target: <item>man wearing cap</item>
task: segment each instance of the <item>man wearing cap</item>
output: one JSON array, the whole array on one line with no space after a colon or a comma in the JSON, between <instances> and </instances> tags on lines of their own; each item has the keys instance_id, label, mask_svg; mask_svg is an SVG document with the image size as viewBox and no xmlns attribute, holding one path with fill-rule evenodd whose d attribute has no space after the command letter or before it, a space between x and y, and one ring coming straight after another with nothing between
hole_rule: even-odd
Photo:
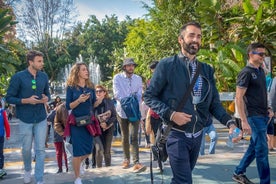
<instances>
[{"instance_id":1,"label":"man wearing cap","mask_svg":"<svg viewBox=\"0 0 276 184\"><path fill-rule=\"evenodd\" d=\"M122 143L124 155L124 160L122 166L123 169L126 169L130 167L130 144L132 147L132 157L134 165L132 170L136 173L142 172L146 170L146 166L142 165L139 161L139 154L138 137L139 121L133 122L128 121L127 117L125 113L121 107L120 101L124 98L129 96L134 93L137 97L140 104L141 100L142 94L142 78L134 73L134 69L137 64L135 63L133 58L126 58L124 61L122 66L123 72L116 74L113 79L113 89L114 97L117 102L116 108L117 114L117 118L120 125L122 137Z\"/></svg>"}]
</instances>

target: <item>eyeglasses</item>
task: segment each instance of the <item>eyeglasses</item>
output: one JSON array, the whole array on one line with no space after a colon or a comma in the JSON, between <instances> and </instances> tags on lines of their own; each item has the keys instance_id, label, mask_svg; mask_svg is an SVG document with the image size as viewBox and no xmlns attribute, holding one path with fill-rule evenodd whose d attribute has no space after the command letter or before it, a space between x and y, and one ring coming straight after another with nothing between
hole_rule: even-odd
<instances>
[{"instance_id":1,"label":"eyeglasses","mask_svg":"<svg viewBox=\"0 0 276 184\"><path fill-rule=\"evenodd\" d=\"M104 92L104 90L96 90L96 93L100 93Z\"/></svg>"},{"instance_id":2,"label":"eyeglasses","mask_svg":"<svg viewBox=\"0 0 276 184\"><path fill-rule=\"evenodd\" d=\"M30 82L32 82L32 89L35 90L36 90L37 86L36 85L36 80L34 79Z\"/></svg>"},{"instance_id":3,"label":"eyeglasses","mask_svg":"<svg viewBox=\"0 0 276 184\"><path fill-rule=\"evenodd\" d=\"M266 53L262 52L252 51L252 54L259 55L261 57L267 56L266 55Z\"/></svg>"}]
</instances>

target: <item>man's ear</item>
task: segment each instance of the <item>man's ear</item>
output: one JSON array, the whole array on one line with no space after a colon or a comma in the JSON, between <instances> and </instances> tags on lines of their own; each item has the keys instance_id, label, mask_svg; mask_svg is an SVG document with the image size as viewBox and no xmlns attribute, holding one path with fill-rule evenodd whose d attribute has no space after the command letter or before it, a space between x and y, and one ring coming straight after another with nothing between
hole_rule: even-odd
<instances>
[{"instance_id":1,"label":"man's ear","mask_svg":"<svg viewBox=\"0 0 276 184\"><path fill-rule=\"evenodd\" d=\"M178 38L178 42L181 43L183 42L181 41L184 41L183 35L180 35Z\"/></svg>"}]
</instances>

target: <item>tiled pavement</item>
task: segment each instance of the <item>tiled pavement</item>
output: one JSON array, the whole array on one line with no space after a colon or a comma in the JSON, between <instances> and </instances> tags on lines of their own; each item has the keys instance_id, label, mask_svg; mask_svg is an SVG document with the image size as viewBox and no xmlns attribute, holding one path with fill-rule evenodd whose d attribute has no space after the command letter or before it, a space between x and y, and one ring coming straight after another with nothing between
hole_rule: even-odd
<instances>
[{"instance_id":1,"label":"tiled pavement","mask_svg":"<svg viewBox=\"0 0 276 184\"><path fill-rule=\"evenodd\" d=\"M236 183L231 180L232 173L235 167L238 163L247 147L248 141L244 140L235 145L234 149L226 148L227 130L222 125L215 123L219 136L219 140L216 149L216 154L212 155L206 155L199 158L196 166L193 172L193 183L198 184L228 184ZM119 140L114 140L112 147L112 166L107 168L106 167L94 169L90 168L86 171L82 179L83 184L135 184L139 183L144 184L151 184L150 169L150 154L149 149L144 148L141 145L140 152L140 161L149 167L145 172L138 174L133 173L131 168L125 170L120 167L122 160L122 152L121 145ZM11 122L11 130L12 136L10 140L5 143L5 167L8 173L2 180L0 178L0 184L18 184L23 183L21 155L19 146L20 144L20 140L16 121L15 120ZM55 151L54 146L51 142L46 151L45 169L44 182L47 184L72 184L74 180L74 175L72 171L66 173L56 174L57 166L55 159ZM154 163L153 173L154 180L153 184L169 184L171 177L171 170L168 162L165 166L165 169L162 175L156 168L156 163ZM272 184L276 184L276 153L271 153L269 157L271 169L271 174ZM256 165L255 161L248 169L246 174L254 183L259 183Z\"/></svg>"}]
</instances>

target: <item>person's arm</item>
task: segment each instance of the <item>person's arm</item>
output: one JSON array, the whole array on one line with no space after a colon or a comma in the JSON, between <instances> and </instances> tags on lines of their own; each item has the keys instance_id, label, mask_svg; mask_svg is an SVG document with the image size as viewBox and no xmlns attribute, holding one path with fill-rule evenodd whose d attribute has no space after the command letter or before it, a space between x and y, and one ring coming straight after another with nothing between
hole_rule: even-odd
<instances>
[{"instance_id":1,"label":"person's arm","mask_svg":"<svg viewBox=\"0 0 276 184\"><path fill-rule=\"evenodd\" d=\"M274 78L271 85L270 92L268 94L268 107L271 107L274 113L275 111L276 113L276 79Z\"/></svg>"},{"instance_id":2,"label":"person's arm","mask_svg":"<svg viewBox=\"0 0 276 184\"><path fill-rule=\"evenodd\" d=\"M144 95L144 101L146 104L148 106L167 122L171 121L171 115L173 114L174 110L170 108L167 104L161 101L160 96L160 95L167 84L167 77L168 69L166 65L166 62L162 61L160 61L156 68L150 83L147 89L145 90Z\"/></svg>"},{"instance_id":3,"label":"person's arm","mask_svg":"<svg viewBox=\"0 0 276 184\"><path fill-rule=\"evenodd\" d=\"M237 109L240 116L242 127L243 133L246 134L251 134L251 129L248 123L246 115L246 111L245 107L244 96L246 92L247 88L242 88L238 86L236 89L236 97Z\"/></svg>"},{"instance_id":4,"label":"person's arm","mask_svg":"<svg viewBox=\"0 0 276 184\"><path fill-rule=\"evenodd\" d=\"M7 141L10 137L10 125L9 124L7 115L5 111L3 111L4 126L5 127L6 137Z\"/></svg>"},{"instance_id":5,"label":"person's arm","mask_svg":"<svg viewBox=\"0 0 276 184\"><path fill-rule=\"evenodd\" d=\"M56 109L56 114L54 120L54 130L61 136L63 136L64 132L64 128L65 128L64 124L63 120L64 122L63 118L65 114L63 114L68 112L65 112L66 110L63 105L59 105Z\"/></svg>"},{"instance_id":6,"label":"person's arm","mask_svg":"<svg viewBox=\"0 0 276 184\"><path fill-rule=\"evenodd\" d=\"M217 89L215 80L214 75L214 69L208 65L205 65L204 68L207 72L206 73L210 86L212 93L212 97L209 109L209 112L222 124L231 129L229 129L229 133L232 133L233 129L236 128L236 123L234 119L227 113L220 100L219 93Z\"/></svg>"},{"instance_id":7,"label":"person's arm","mask_svg":"<svg viewBox=\"0 0 276 184\"><path fill-rule=\"evenodd\" d=\"M106 99L107 107L108 107L107 110L111 110L111 116L107 123L109 126L109 124L114 123L117 121L117 116L115 107L113 101L110 99Z\"/></svg>"},{"instance_id":8,"label":"person's arm","mask_svg":"<svg viewBox=\"0 0 276 184\"><path fill-rule=\"evenodd\" d=\"M20 82L19 82L20 80L17 75L16 73L15 75L13 75L10 81L9 88L8 86L6 98L7 103L12 104L22 104L22 99L18 97L18 93L20 92Z\"/></svg>"},{"instance_id":9,"label":"person's arm","mask_svg":"<svg viewBox=\"0 0 276 184\"><path fill-rule=\"evenodd\" d=\"M113 81L113 88L114 98L119 101L123 98L122 97L119 92L120 90L120 74L118 74L114 76Z\"/></svg>"}]
</instances>

